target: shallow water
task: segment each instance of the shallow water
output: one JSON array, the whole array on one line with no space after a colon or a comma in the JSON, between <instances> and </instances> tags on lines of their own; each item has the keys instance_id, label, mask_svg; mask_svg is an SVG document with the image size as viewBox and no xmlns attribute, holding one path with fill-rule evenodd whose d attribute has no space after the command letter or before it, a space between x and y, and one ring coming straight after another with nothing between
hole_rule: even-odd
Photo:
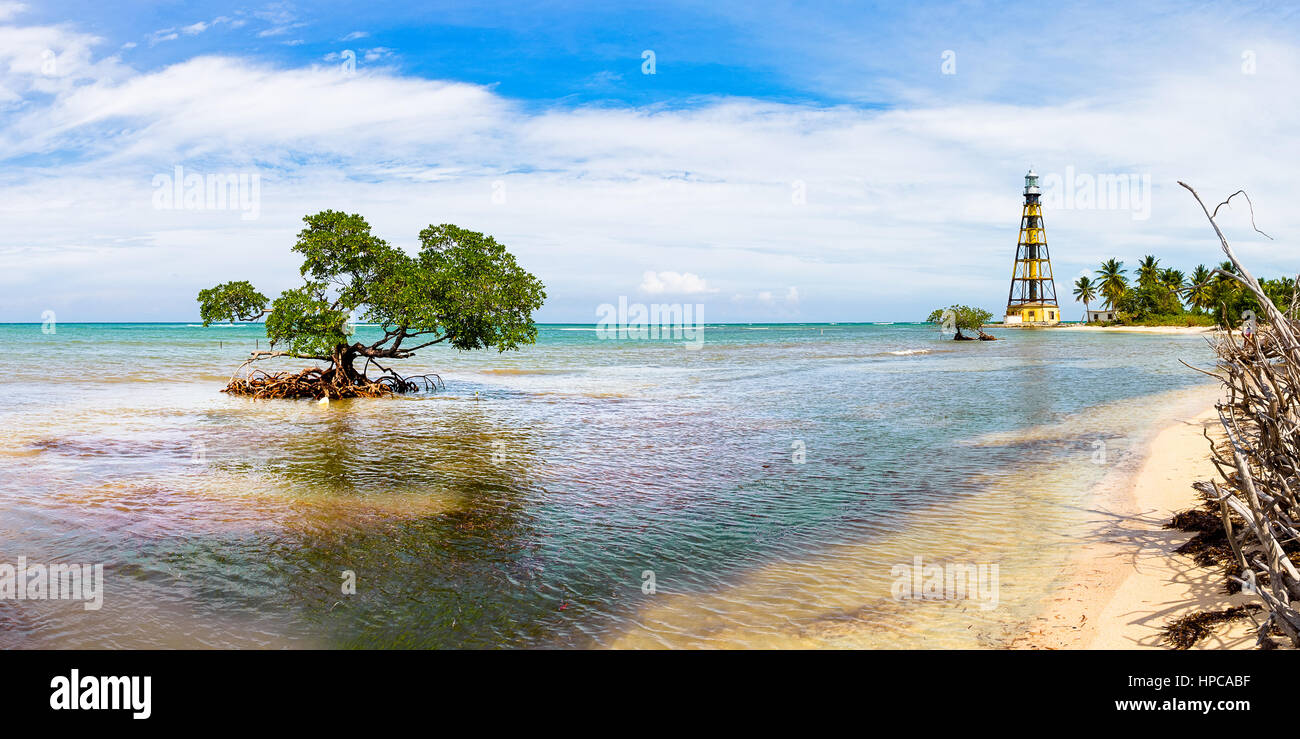
<instances>
[{"instance_id":1,"label":"shallow water","mask_svg":"<svg viewBox=\"0 0 1300 739\"><path fill-rule=\"evenodd\" d=\"M1211 361L1204 339L1188 336L1005 330L1002 342L950 342L922 325L709 326L700 350L670 341L609 341L577 326L542 326L538 344L516 353L432 351L403 367L404 373L438 372L446 390L404 398L316 403L235 399L217 391L262 334L259 327L60 324L52 335L35 325L0 325L10 353L0 419L0 561L105 563L107 593L102 611L85 613L78 604L0 601L0 647L996 646L1029 616L1084 530L1090 490L1134 462L1148 433L1204 391L1204 378L1179 364ZM931 562L998 564L998 605L984 610L971 600L898 600L891 596L891 567L920 557ZM357 573L356 595L341 593L342 571ZM654 593L642 592L647 572L653 573Z\"/></svg>"}]
</instances>

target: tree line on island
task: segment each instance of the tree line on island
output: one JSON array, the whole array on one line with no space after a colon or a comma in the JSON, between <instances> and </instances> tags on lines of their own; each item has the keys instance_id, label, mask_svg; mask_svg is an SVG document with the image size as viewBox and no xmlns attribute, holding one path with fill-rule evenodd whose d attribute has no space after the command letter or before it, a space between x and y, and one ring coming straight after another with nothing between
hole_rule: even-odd
<instances>
[{"instance_id":1,"label":"tree line on island","mask_svg":"<svg viewBox=\"0 0 1300 739\"><path fill-rule=\"evenodd\" d=\"M1089 312L1093 303L1100 300L1104 310L1114 313L1114 320L1098 322L1104 325L1190 326L1237 326L1248 314L1263 320L1267 314L1256 295L1231 276L1240 274L1232 261L1224 261L1215 270L1199 264L1189 276L1179 269L1161 267L1159 258L1148 254L1139 263L1132 283L1122 261L1112 258L1102 263L1094 276L1082 275L1073 284L1073 295ZM989 311L961 304L933 310L926 322L939 324L946 333L954 333L955 340L972 340L977 337L964 335L963 330L977 333L980 340L996 339L982 330L994 317ZM1262 291L1279 311L1288 311L1296 301L1296 282L1293 277L1259 280Z\"/></svg>"},{"instance_id":2,"label":"tree line on island","mask_svg":"<svg viewBox=\"0 0 1300 739\"><path fill-rule=\"evenodd\" d=\"M1257 297L1237 280L1199 264L1189 277L1177 269L1161 267L1158 257L1147 255L1139 263L1134 275L1137 282L1131 283L1123 262L1113 258L1102 263L1094 277L1081 276L1074 283L1072 295L1089 310L1092 302L1101 300L1105 310L1115 312L1115 320L1106 323L1149 325L1237 325L1248 310L1260 318L1266 314ZM1294 303L1296 282L1293 277L1260 280L1261 287L1276 308L1285 311ZM1217 269L1235 275L1238 271L1231 261L1224 261Z\"/></svg>"}]
</instances>

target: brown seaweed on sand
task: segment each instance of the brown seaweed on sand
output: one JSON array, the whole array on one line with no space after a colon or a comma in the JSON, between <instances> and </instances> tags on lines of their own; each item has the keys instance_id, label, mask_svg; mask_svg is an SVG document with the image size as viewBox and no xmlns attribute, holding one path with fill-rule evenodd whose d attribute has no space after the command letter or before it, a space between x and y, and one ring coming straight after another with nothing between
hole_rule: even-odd
<instances>
[{"instance_id":1,"label":"brown seaweed on sand","mask_svg":"<svg viewBox=\"0 0 1300 739\"><path fill-rule=\"evenodd\" d=\"M1182 650L1189 649L1202 639L1211 634L1213 626L1247 617L1261 610L1261 606L1257 604L1244 605L1223 610L1198 612L1177 619L1169 624L1163 631L1162 640L1172 648Z\"/></svg>"}]
</instances>

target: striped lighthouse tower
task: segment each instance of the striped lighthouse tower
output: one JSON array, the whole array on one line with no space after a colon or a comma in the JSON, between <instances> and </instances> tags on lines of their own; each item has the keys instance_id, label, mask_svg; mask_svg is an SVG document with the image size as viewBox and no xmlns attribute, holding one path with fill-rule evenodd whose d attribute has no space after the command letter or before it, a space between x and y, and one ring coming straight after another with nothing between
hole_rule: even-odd
<instances>
[{"instance_id":1,"label":"striped lighthouse tower","mask_svg":"<svg viewBox=\"0 0 1300 739\"><path fill-rule=\"evenodd\" d=\"M1060 322L1060 314L1042 217L1038 176L1031 168L1025 177L1024 200L1019 238L1004 323L1034 325L1054 325Z\"/></svg>"}]
</instances>

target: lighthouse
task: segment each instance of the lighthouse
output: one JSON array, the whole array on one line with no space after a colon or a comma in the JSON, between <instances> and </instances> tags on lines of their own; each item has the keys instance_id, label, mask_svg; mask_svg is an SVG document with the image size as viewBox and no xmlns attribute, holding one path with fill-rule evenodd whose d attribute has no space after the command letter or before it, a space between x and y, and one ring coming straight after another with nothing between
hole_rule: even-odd
<instances>
[{"instance_id":1,"label":"lighthouse","mask_svg":"<svg viewBox=\"0 0 1300 739\"><path fill-rule=\"evenodd\" d=\"M1060 314L1042 217L1038 176L1031 168L1025 177L1024 201L1016 255L1004 323L1030 325L1054 325L1060 322Z\"/></svg>"}]
</instances>

